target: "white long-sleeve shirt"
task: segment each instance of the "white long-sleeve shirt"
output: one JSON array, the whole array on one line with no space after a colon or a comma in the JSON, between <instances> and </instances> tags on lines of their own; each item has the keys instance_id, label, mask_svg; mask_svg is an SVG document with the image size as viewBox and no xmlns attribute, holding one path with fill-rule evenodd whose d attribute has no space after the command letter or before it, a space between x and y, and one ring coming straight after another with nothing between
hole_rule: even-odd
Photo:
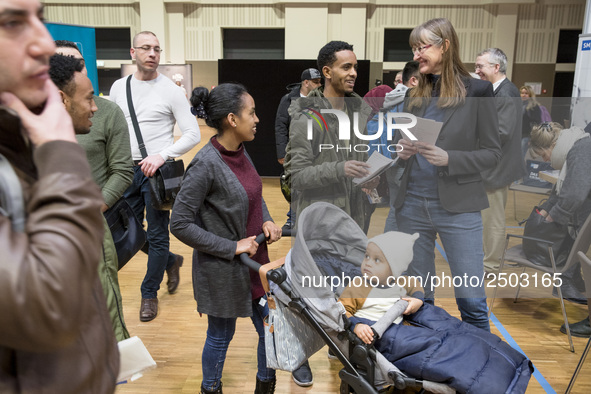
<instances>
[{"instance_id":1,"label":"white long-sleeve shirt","mask_svg":"<svg viewBox=\"0 0 591 394\"><path fill-rule=\"evenodd\" d=\"M149 81L140 81L133 76L131 80L131 87L133 103L139 126L148 155L160 154L165 160L178 157L187 152L200 142L201 137L199 127L196 118L191 113L189 104L181 88L164 75L159 74L157 78ZM121 107L127 120L129 130L132 156L133 160L141 160L142 157L131 119L126 96L126 76L116 81L110 89L110 99ZM181 137L174 143L174 127L176 121L182 133Z\"/></svg>"}]
</instances>

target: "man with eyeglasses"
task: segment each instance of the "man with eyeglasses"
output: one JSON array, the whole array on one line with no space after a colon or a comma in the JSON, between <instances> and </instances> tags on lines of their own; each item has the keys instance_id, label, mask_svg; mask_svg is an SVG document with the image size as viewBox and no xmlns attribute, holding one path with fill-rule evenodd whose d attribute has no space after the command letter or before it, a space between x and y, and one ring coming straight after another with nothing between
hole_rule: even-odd
<instances>
[{"instance_id":1,"label":"man with eyeglasses","mask_svg":"<svg viewBox=\"0 0 591 394\"><path fill-rule=\"evenodd\" d=\"M505 244L505 210L509 185L516 180L526 175L520 147L521 139L522 116L519 90L506 76L507 58L504 52L497 48L489 48L478 54L476 59L475 70L479 77L492 83L499 122L499 133L502 151L501 160L497 166L483 172L482 175L489 202L489 208L482 210L484 258L484 268L487 273L497 272L500 264L500 260Z\"/></svg>"},{"instance_id":2,"label":"man with eyeglasses","mask_svg":"<svg viewBox=\"0 0 591 394\"><path fill-rule=\"evenodd\" d=\"M135 36L130 51L132 59L136 61L137 69L130 81L133 105L148 156L142 158L129 110L126 91L126 77L117 80L111 88L110 98L123 109L128 125L134 168L134 177L132 185L123 194L142 222L145 210L148 224L147 241L142 250L148 254L147 272L141 286L142 299L140 310L140 320L144 322L151 321L157 316L158 308L157 293L166 270L168 278L168 292L172 294L177 290L179 279L179 269L183 262L183 257L169 252L169 211L157 210L152 207L148 178L169 159L176 158L187 152L200 142L200 133L196 118L191 113L189 104L181 88L168 78L157 71L162 50L155 34L148 31L142 31ZM182 137L175 142L173 132L176 121L182 133Z\"/></svg>"}]
</instances>

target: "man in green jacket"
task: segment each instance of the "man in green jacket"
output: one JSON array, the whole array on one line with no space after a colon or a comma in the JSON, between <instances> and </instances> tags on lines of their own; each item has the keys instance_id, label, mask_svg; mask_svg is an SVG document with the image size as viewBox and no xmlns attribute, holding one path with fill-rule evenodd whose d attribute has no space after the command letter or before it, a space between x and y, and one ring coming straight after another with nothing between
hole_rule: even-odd
<instances>
[{"instance_id":1,"label":"man in green jacket","mask_svg":"<svg viewBox=\"0 0 591 394\"><path fill-rule=\"evenodd\" d=\"M112 108L114 104L101 102L102 114L96 103L92 85L85 72L85 68L81 56L65 56L57 54L50 61L50 76L59 89L65 106L72 119L79 144L84 148L92 170L93 178L101 188L104 200L102 208L103 212L118 200L127 186L131 183L132 173L132 166L128 135L124 127L123 133L117 133L117 115L120 115L119 120L124 120L123 113L113 113ZM104 238L101 259L98 272L105 295L114 331L118 342L130 337L125 325L122 306L122 302L118 280L118 263L116 251L107 222L103 221ZM121 111L115 104L115 110Z\"/></svg>"},{"instance_id":2,"label":"man in green jacket","mask_svg":"<svg viewBox=\"0 0 591 394\"><path fill-rule=\"evenodd\" d=\"M325 110L339 110L348 116L350 126L354 125L355 118L354 114L358 114L357 126L360 134L366 134L366 124L372 109L353 90L357 74L358 63L352 45L341 41L331 41L320 50L317 62L325 81L325 85L310 92L308 97L294 100L289 110L291 118L289 142L287 146L284 167L295 197L292 202L297 213L314 202L321 201L332 203L345 211L363 228L365 223L365 206L368 200L361 188L353 184L353 179L365 176L368 172L366 143L371 141L362 141L353 131L353 127L349 130L350 140L339 139L340 123L338 115L321 112ZM309 123L312 128L312 136L308 131Z\"/></svg>"},{"instance_id":3,"label":"man in green jacket","mask_svg":"<svg viewBox=\"0 0 591 394\"><path fill-rule=\"evenodd\" d=\"M287 179L291 182L292 194L292 208L296 213L296 231L298 214L312 203L320 201L331 203L342 209L354 219L361 228L365 228L366 214L367 197L361 187L354 185L353 178L359 178L368 174L367 156L367 145L354 133L355 119L358 132L366 134L366 125L372 109L353 90L357 74L358 63L351 44L341 41L331 41L320 50L317 61L318 67L324 77L325 85L311 91L306 97L293 100L289 110L291 120L289 141L287 145L284 166ZM306 387L313 384L313 376L307 361L292 373L292 377L296 384ZM349 135L350 139L339 139L341 131ZM336 113L326 113L327 109L341 111ZM342 122L344 130L339 130Z\"/></svg>"}]
</instances>

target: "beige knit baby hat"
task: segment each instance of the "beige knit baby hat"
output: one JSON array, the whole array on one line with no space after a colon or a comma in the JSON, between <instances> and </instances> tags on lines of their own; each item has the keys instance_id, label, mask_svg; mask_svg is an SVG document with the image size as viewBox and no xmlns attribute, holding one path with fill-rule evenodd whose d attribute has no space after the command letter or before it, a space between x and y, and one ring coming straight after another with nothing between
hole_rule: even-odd
<instances>
[{"instance_id":1,"label":"beige knit baby hat","mask_svg":"<svg viewBox=\"0 0 591 394\"><path fill-rule=\"evenodd\" d=\"M413 247L414 243L419 237L419 233L415 233L411 235L406 233L395 231L390 231L369 239L368 243L370 242L375 244L381 249L389 264L394 277L399 277L402 273L406 271L413 258Z\"/></svg>"}]
</instances>

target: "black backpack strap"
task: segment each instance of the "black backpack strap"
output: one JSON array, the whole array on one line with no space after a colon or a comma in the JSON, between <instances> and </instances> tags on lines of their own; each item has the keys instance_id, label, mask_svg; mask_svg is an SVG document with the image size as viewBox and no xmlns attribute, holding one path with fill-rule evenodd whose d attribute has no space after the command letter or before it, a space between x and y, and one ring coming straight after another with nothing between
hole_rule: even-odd
<instances>
[{"instance_id":1,"label":"black backpack strap","mask_svg":"<svg viewBox=\"0 0 591 394\"><path fill-rule=\"evenodd\" d=\"M139 126L133 104L131 92L131 79L133 74L130 74L127 79L126 84L126 89L127 99L129 111L136 136L138 143L139 149L143 158L146 158L148 156L143 139Z\"/></svg>"},{"instance_id":2,"label":"black backpack strap","mask_svg":"<svg viewBox=\"0 0 591 394\"><path fill-rule=\"evenodd\" d=\"M13 230L17 232L24 232L26 219L24 200L20 182L10 163L4 156L0 154L0 214L8 217L11 221Z\"/></svg>"}]
</instances>

